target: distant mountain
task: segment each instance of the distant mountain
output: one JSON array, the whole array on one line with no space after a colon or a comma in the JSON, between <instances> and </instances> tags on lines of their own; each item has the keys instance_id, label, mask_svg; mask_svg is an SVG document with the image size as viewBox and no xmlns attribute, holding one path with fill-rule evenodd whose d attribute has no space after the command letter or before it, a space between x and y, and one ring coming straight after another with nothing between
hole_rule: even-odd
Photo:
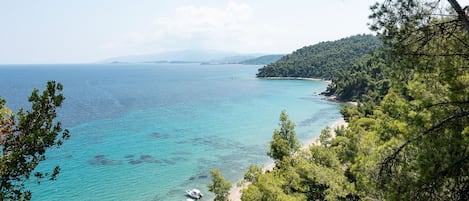
<instances>
[{"instance_id":1,"label":"distant mountain","mask_svg":"<svg viewBox=\"0 0 469 201\"><path fill-rule=\"evenodd\" d=\"M225 51L209 50L184 50L180 51L176 51L153 54L137 55L127 56L123 56L111 58L101 61L104 63L182 63L193 62L209 64L236 64L246 60L262 56L262 54L242 54L234 52Z\"/></svg>"},{"instance_id":2,"label":"distant mountain","mask_svg":"<svg viewBox=\"0 0 469 201\"><path fill-rule=\"evenodd\" d=\"M207 50L183 50L181 51L175 51L167 52L152 54L139 55L123 56L111 58L107 59L103 61L104 63L117 62L137 63L150 62L172 62L176 61L193 62L204 62L214 60L231 56L238 54L234 52L223 51Z\"/></svg>"},{"instance_id":3,"label":"distant mountain","mask_svg":"<svg viewBox=\"0 0 469 201\"><path fill-rule=\"evenodd\" d=\"M251 59L256 58L262 55L263 54L238 54L238 55L226 57L220 59L208 61L203 63L204 64L241 64L243 61Z\"/></svg>"},{"instance_id":4,"label":"distant mountain","mask_svg":"<svg viewBox=\"0 0 469 201\"><path fill-rule=\"evenodd\" d=\"M261 56L254 58L249 59L239 62L240 64L253 65L265 65L276 62L277 61L281 59L284 55L282 54L279 54L275 55L267 55Z\"/></svg>"}]
</instances>

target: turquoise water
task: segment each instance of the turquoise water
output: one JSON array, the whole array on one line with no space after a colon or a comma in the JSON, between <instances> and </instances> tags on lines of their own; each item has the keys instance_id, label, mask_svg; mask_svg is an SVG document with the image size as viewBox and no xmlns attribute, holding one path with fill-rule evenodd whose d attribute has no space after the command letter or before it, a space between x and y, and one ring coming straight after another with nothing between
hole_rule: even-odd
<instances>
[{"instance_id":1,"label":"turquoise water","mask_svg":"<svg viewBox=\"0 0 469 201\"><path fill-rule=\"evenodd\" d=\"M259 66L233 65L166 64L86 64L80 65L30 65L0 66L0 96L8 100L7 106L16 110L20 106L27 107L27 96L34 87L43 89L47 80L57 80L64 85L65 104L60 110L59 119L70 129L72 137L59 149L48 152L49 159L40 166L45 169L60 165L62 170L57 181L28 186L33 190L33 200L185 200L184 191L190 188L199 188L207 195L203 200L208 200L212 196L205 187L211 180L208 173L209 168L219 168L230 182L237 182L250 164L262 165L270 162L266 154L273 130L278 127L278 116L284 108L297 125L296 130L299 138L304 142L314 137L328 124L340 119L339 105L325 100L318 94L326 88L327 83L316 81L284 80L261 80L254 78Z\"/></svg>"}]
</instances>

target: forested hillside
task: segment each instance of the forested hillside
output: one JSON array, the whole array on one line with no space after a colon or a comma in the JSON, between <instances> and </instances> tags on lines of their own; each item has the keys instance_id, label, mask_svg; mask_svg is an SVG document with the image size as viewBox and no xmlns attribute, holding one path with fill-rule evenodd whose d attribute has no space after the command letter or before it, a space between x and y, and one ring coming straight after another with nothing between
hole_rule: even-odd
<instances>
[{"instance_id":1,"label":"forested hillside","mask_svg":"<svg viewBox=\"0 0 469 201\"><path fill-rule=\"evenodd\" d=\"M382 50L378 50L370 55L366 55L356 60L349 68L338 70L325 92L322 95L335 96L337 100L346 101L366 101L371 100L376 103L384 97L390 86L389 76L390 69L386 66L384 57Z\"/></svg>"},{"instance_id":2,"label":"forested hillside","mask_svg":"<svg viewBox=\"0 0 469 201\"><path fill-rule=\"evenodd\" d=\"M241 200L247 201L352 200L469 200L469 48L469 21L457 1L450 1L450 6L440 1L416 1L386 0L382 3L372 6L371 29L377 32L385 47L381 51L356 60L345 62L340 59L342 64L350 65L351 70L338 72L337 77L329 77L338 82L331 89L337 94L346 94L358 89L362 92L358 107L347 107L341 111L348 117L349 127L336 130L336 137L331 137L331 130L324 130L319 138L322 145L299 151L288 142L295 141L294 128L286 116L281 116L280 130L274 131L269 153L275 161L276 166L272 171L262 174L259 167L252 166L245 175L245 180L252 183L243 192ZM297 65L300 57L306 57L306 47L267 67L260 72L260 76L272 76L325 77L326 70L315 73L305 70L307 65ZM332 43L323 43L313 48L325 47ZM360 38L377 39L371 36L356 36ZM317 61L303 61L304 64L313 64ZM277 74L265 74L265 72L277 72ZM298 59L290 60L293 54ZM349 89L345 86L357 86ZM374 80L372 84L366 81ZM341 85L338 80L346 84ZM283 153L274 155L270 153ZM329 50L335 48L323 48Z\"/></svg>"},{"instance_id":3,"label":"forested hillside","mask_svg":"<svg viewBox=\"0 0 469 201\"><path fill-rule=\"evenodd\" d=\"M265 55L263 56L262 56L246 60L240 62L240 64L253 65L264 65L276 62L277 61L283 57L285 55Z\"/></svg>"},{"instance_id":4,"label":"forested hillside","mask_svg":"<svg viewBox=\"0 0 469 201\"><path fill-rule=\"evenodd\" d=\"M294 52L283 57L279 60L260 69L257 75L259 77L301 77L316 78L331 79L336 76L339 71L348 71L357 60L366 55L370 55L381 47L381 42L376 36L370 35L357 35L335 41L329 42L322 42L318 44L304 47L295 51Z\"/></svg>"}]
</instances>

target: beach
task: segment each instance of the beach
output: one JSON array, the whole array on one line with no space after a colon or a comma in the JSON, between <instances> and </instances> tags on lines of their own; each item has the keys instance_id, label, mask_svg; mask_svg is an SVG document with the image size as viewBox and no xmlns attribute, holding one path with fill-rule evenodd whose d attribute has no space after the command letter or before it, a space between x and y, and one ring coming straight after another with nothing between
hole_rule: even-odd
<instances>
[{"instance_id":1,"label":"beach","mask_svg":"<svg viewBox=\"0 0 469 201\"><path fill-rule=\"evenodd\" d=\"M318 81L322 81L327 83L330 84L333 82L331 80L327 80L318 78L313 78L297 77L259 77L259 79L272 80L301 80Z\"/></svg>"}]
</instances>

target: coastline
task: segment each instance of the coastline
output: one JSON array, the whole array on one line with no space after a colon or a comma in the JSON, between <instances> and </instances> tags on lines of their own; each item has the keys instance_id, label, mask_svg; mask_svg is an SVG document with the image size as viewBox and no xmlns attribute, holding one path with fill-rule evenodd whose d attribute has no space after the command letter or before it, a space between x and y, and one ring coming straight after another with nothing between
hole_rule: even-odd
<instances>
[{"instance_id":1,"label":"coastline","mask_svg":"<svg viewBox=\"0 0 469 201\"><path fill-rule=\"evenodd\" d=\"M325 82L329 84L333 83L331 82L333 81L319 78L313 78L297 77L258 77L258 79L273 80L299 80L316 81L320 81Z\"/></svg>"},{"instance_id":2,"label":"coastline","mask_svg":"<svg viewBox=\"0 0 469 201\"><path fill-rule=\"evenodd\" d=\"M331 83L332 85L332 80L329 80L317 78L313 78L297 77L258 77L258 79L271 80L298 80L315 81L319 81L324 82L330 85ZM343 103L348 104L352 106L358 106L358 102L352 101L345 101L337 100L337 98L335 95L327 96L329 95L324 95L326 100L339 103Z\"/></svg>"},{"instance_id":3,"label":"coastline","mask_svg":"<svg viewBox=\"0 0 469 201\"><path fill-rule=\"evenodd\" d=\"M249 182L245 183L241 186L235 185L232 188L229 192L229 200L234 201L241 201L242 190L246 188L250 184L248 183ZM346 127L349 125L348 124L342 116L339 120L337 120L331 124L327 125L331 128L331 133L332 139L336 137L335 129L337 128ZM312 146L318 146L320 145L319 138L319 134L318 136L306 141L306 143L302 145L300 149L305 150ZM262 167L263 172L272 171L275 166L275 162L271 162L266 164ZM309 79L311 78L307 78L305 79Z\"/></svg>"}]
</instances>

